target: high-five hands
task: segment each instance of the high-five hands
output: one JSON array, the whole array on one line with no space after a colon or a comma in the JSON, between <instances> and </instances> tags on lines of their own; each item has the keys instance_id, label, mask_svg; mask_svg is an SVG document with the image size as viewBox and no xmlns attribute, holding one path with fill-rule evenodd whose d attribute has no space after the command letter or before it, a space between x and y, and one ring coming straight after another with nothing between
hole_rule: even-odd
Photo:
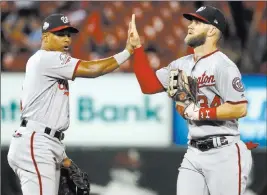
<instances>
[{"instance_id":1,"label":"high-five hands","mask_svg":"<svg viewBox=\"0 0 267 195\"><path fill-rule=\"evenodd\" d=\"M132 54L134 49L137 48L141 47L141 43L140 38L137 31L135 21L135 14L132 14L132 18L130 24L129 22L128 37L126 45L126 49Z\"/></svg>"}]
</instances>

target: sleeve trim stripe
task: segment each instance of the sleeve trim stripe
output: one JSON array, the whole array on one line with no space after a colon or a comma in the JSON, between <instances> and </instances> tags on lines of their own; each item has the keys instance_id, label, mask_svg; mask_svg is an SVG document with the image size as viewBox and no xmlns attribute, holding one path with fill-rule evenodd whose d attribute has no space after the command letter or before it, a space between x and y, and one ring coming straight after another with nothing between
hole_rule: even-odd
<instances>
[{"instance_id":1,"label":"sleeve trim stripe","mask_svg":"<svg viewBox=\"0 0 267 195\"><path fill-rule=\"evenodd\" d=\"M248 103L248 101L246 100L242 101L236 101L238 102L226 101L226 102L230 104L235 104Z\"/></svg>"},{"instance_id":2,"label":"sleeve trim stripe","mask_svg":"<svg viewBox=\"0 0 267 195\"><path fill-rule=\"evenodd\" d=\"M74 80L76 71L77 71L78 67L81 62L81 61L80 59L77 63L73 72L72 80Z\"/></svg>"}]
</instances>

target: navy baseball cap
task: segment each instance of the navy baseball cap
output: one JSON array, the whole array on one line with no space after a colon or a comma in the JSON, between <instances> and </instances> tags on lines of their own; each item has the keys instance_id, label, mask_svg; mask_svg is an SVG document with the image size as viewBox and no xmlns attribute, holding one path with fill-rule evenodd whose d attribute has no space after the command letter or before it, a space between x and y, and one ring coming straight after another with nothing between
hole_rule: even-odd
<instances>
[{"instance_id":1,"label":"navy baseball cap","mask_svg":"<svg viewBox=\"0 0 267 195\"><path fill-rule=\"evenodd\" d=\"M71 26L70 22L67 16L66 16L62 14L53 14L44 19L42 28L42 32L54 32L59 31L64 29L68 29L70 33L78 33L79 31L79 30Z\"/></svg>"},{"instance_id":2,"label":"navy baseball cap","mask_svg":"<svg viewBox=\"0 0 267 195\"><path fill-rule=\"evenodd\" d=\"M223 33L225 32L226 26L227 25L226 20L222 12L218 9L214 7L210 6L202 6L195 12L197 13L189 13L183 14L184 17L189 20L194 20L192 19L198 20L205 23L210 24L216 27Z\"/></svg>"}]
</instances>

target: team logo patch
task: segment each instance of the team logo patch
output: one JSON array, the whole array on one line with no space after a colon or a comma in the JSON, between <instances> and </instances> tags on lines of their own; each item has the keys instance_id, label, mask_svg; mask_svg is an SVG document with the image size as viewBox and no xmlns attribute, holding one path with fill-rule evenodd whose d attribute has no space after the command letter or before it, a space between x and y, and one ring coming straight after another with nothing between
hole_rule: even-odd
<instances>
[{"instance_id":1,"label":"team logo patch","mask_svg":"<svg viewBox=\"0 0 267 195\"><path fill-rule=\"evenodd\" d=\"M239 77L235 77L232 82L232 85L235 90L239 92L244 92L244 87L242 82L240 78Z\"/></svg>"},{"instance_id":2,"label":"team logo patch","mask_svg":"<svg viewBox=\"0 0 267 195\"><path fill-rule=\"evenodd\" d=\"M49 23L45 22L43 26L43 30L45 30L49 27Z\"/></svg>"},{"instance_id":3,"label":"team logo patch","mask_svg":"<svg viewBox=\"0 0 267 195\"><path fill-rule=\"evenodd\" d=\"M205 9L207 8L205 7L201 7L195 12L200 12L204 10Z\"/></svg>"},{"instance_id":4,"label":"team logo patch","mask_svg":"<svg viewBox=\"0 0 267 195\"><path fill-rule=\"evenodd\" d=\"M69 56L69 55L65 53L61 53L59 57L61 62L61 65L65 65L66 64L71 60L71 56Z\"/></svg>"},{"instance_id":5,"label":"team logo patch","mask_svg":"<svg viewBox=\"0 0 267 195\"><path fill-rule=\"evenodd\" d=\"M63 22L64 23L69 23L69 21L67 17L66 16L62 16L61 19Z\"/></svg>"}]
</instances>

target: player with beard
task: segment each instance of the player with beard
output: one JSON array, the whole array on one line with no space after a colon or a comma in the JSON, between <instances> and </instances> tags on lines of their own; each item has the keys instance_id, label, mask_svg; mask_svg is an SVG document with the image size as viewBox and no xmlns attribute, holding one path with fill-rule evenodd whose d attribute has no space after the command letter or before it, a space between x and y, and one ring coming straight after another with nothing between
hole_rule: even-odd
<instances>
[{"instance_id":1,"label":"player with beard","mask_svg":"<svg viewBox=\"0 0 267 195\"><path fill-rule=\"evenodd\" d=\"M191 21L188 27L188 33L184 40L186 44L194 49L194 54L182 57L173 61L167 66L160 69L154 72L149 63L140 42L140 38L136 29L134 15L132 19L130 42L134 49L134 71L140 86L143 93L148 94L153 94L166 91L171 98L175 92L174 83L179 81L171 74L178 73L181 69L188 76L197 80L196 102L191 101L189 105L184 107L178 105L176 100L176 108L180 115L187 120L188 128L188 148L180 167L177 182L177 195L240 195L244 193L252 163L251 149L257 146L253 144L245 144L240 138L240 132L238 128L238 119L247 115L247 103L240 73L236 65L224 54L218 50L217 44L224 32L226 27L226 21L222 12L216 8L209 6L199 8L195 13L182 14L187 19Z\"/></svg>"}]
</instances>

